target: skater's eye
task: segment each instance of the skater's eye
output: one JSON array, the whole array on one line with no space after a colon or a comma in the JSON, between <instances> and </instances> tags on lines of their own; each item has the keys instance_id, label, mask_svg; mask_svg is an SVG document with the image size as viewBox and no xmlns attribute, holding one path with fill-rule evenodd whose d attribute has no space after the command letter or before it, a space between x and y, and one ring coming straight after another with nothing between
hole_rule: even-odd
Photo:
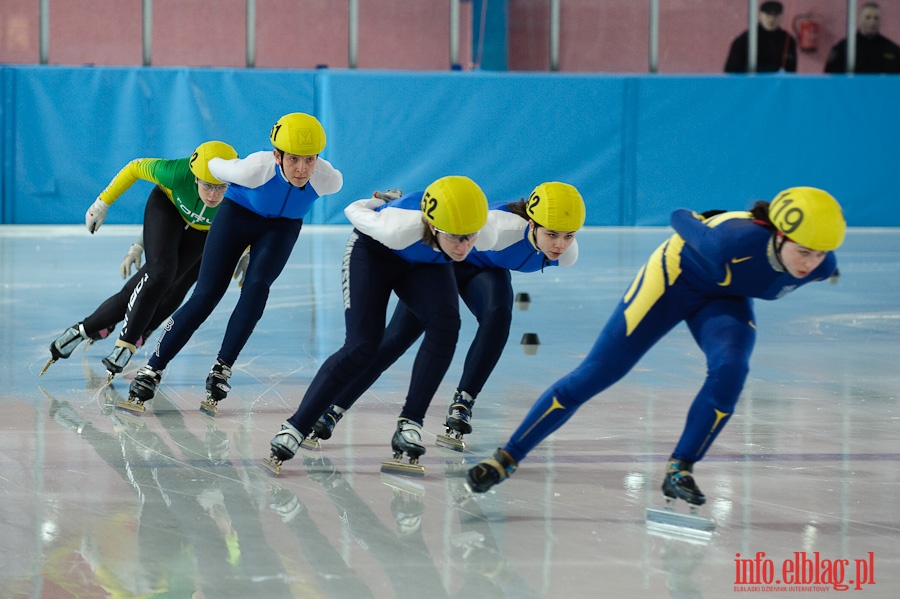
<instances>
[{"instance_id":1,"label":"skater's eye","mask_svg":"<svg viewBox=\"0 0 900 599\"><path fill-rule=\"evenodd\" d=\"M223 193L228 189L228 184L215 185L208 183L204 181L199 181L199 183L204 190L211 193Z\"/></svg>"}]
</instances>

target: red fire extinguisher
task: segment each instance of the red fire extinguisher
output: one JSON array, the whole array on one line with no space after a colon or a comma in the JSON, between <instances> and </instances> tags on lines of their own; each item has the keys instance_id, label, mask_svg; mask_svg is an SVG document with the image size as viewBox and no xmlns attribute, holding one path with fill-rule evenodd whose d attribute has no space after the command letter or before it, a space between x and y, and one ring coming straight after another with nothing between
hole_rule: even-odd
<instances>
[{"instance_id":1,"label":"red fire extinguisher","mask_svg":"<svg viewBox=\"0 0 900 599\"><path fill-rule=\"evenodd\" d=\"M820 29L820 25L814 14L811 12L796 15L792 22L792 26L800 51L810 53L817 51L818 36Z\"/></svg>"}]
</instances>

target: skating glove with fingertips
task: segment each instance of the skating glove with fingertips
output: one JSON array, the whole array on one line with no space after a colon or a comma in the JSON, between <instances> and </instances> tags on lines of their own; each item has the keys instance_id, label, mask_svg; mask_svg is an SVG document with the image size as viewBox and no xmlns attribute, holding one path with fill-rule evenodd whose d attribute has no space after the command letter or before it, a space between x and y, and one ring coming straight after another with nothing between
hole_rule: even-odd
<instances>
[{"instance_id":1,"label":"skating glove with fingertips","mask_svg":"<svg viewBox=\"0 0 900 599\"><path fill-rule=\"evenodd\" d=\"M250 248L248 247L242 255L237 264L234 272L233 279L237 281L238 288L241 288L245 280L247 268L248 268L250 256Z\"/></svg>"},{"instance_id":2,"label":"skating glove with fingertips","mask_svg":"<svg viewBox=\"0 0 900 599\"><path fill-rule=\"evenodd\" d=\"M132 264L134 267L136 272L141 268L142 262L143 246L139 243L134 243L126 254L120 266L120 273L123 279L126 279L130 276Z\"/></svg>"},{"instance_id":3,"label":"skating glove with fingertips","mask_svg":"<svg viewBox=\"0 0 900 599\"><path fill-rule=\"evenodd\" d=\"M88 230L91 234L98 230L105 219L106 214L109 207L105 202L98 198L87 211L85 217L85 223Z\"/></svg>"}]
</instances>

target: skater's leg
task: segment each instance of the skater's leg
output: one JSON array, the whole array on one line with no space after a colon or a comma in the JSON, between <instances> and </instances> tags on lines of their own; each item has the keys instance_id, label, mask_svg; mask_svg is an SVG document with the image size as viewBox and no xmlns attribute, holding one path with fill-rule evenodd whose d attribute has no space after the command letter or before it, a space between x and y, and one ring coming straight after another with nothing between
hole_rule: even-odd
<instances>
[{"instance_id":1,"label":"skater's leg","mask_svg":"<svg viewBox=\"0 0 900 599\"><path fill-rule=\"evenodd\" d=\"M196 282L198 278L201 262L199 256L195 263L175 281L159 303L156 310L145 329L145 333L153 331L159 328L161 324L167 320L182 304L187 296L191 288ZM143 341L146 342L146 334Z\"/></svg>"},{"instance_id":2,"label":"skater's leg","mask_svg":"<svg viewBox=\"0 0 900 599\"><path fill-rule=\"evenodd\" d=\"M176 356L203 322L207 319L224 295L230 283L235 266L245 248L250 244L253 225L263 219L227 199L220 206L209 232L204 252L208 259L202 260L197 283L189 300L169 318L148 365L160 371Z\"/></svg>"},{"instance_id":3,"label":"skater's leg","mask_svg":"<svg viewBox=\"0 0 900 599\"><path fill-rule=\"evenodd\" d=\"M428 408L453 358L460 327L456 281L451 268L444 265L420 265L403 277L395 289L398 296L424 323L425 333L413 365L407 397L400 417L422 424Z\"/></svg>"},{"instance_id":4,"label":"skater's leg","mask_svg":"<svg viewBox=\"0 0 900 599\"><path fill-rule=\"evenodd\" d=\"M344 345L327 359L316 374L297 410L287 421L304 436L308 436L314 424L345 387L354 383L357 376L369 366L375 358L383 336L387 307L394 281L399 274L409 269L409 264L397 257L381 244L354 231L348 241L343 262L344 311L346 332Z\"/></svg>"},{"instance_id":5,"label":"skater's leg","mask_svg":"<svg viewBox=\"0 0 900 599\"><path fill-rule=\"evenodd\" d=\"M705 504L705 497L693 478L693 464L702 458L731 416L749 372L749 360L755 341L752 305L747 298L719 299L709 304L687 319L688 326L707 359L707 377L689 410L684 430L667 466L662 489L667 497L682 499L694 505Z\"/></svg>"},{"instance_id":6,"label":"skater's leg","mask_svg":"<svg viewBox=\"0 0 900 599\"><path fill-rule=\"evenodd\" d=\"M284 219L261 219L266 222L257 222L257 233L253 239L249 263L239 299L229 320L218 357L219 361L230 366L234 364L264 312L271 287L283 270L294 248L302 226L302 220ZM232 244L232 248L237 255L233 263L229 264L229 283L237 261L246 247L238 248Z\"/></svg>"},{"instance_id":7,"label":"skater's leg","mask_svg":"<svg viewBox=\"0 0 900 599\"><path fill-rule=\"evenodd\" d=\"M478 329L466 356L463 373L457 389L466 392L474 399L478 396L501 356L508 339L512 319L513 293L509 270L496 268L478 270L473 276L462 278L459 271L472 267L464 263L454 264L461 297L478 322Z\"/></svg>"}]
</instances>

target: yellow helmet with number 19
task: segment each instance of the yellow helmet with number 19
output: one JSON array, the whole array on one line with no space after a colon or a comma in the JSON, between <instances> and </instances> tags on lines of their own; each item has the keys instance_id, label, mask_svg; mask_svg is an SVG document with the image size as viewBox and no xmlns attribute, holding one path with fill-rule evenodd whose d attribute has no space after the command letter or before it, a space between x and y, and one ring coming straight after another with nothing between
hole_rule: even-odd
<instances>
[{"instance_id":1,"label":"yellow helmet with number 19","mask_svg":"<svg viewBox=\"0 0 900 599\"><path fill-rule=\"evenodd\" d=\"M793 187L780 192L769 205L768 214L773 225L789 239L807 248L818 251L831 251L837 249L843 242L846 230L846 222L840 205L834 197L824 190L811 187Z\"/></svg>"}]
</instances>

